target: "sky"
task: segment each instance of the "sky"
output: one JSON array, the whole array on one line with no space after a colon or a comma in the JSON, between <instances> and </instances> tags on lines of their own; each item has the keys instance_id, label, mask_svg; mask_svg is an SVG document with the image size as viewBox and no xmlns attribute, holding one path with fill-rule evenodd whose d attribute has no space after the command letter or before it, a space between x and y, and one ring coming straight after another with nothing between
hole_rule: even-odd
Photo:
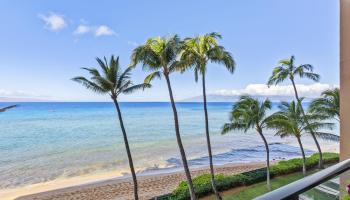
<instances>
[{"instance_id":1,"label":"sky","mask_svg":"<svg viewBox=\"0 0 350 200\"><path fill-rule=\"evenodd\" d=\"M158 36L170 36L177 33L183 38L214 32L220 33L224 39L219 41L233 56L237 64L235 74L228 73L225 67L215 64L208 64L207 81L207 93L225 95L253 94L276 95L290 95L292 91L289 84L268 89L265 85L268 78L279 60L295 55L297 64L312 64L321 77L320 84L305 80L297 80L304 96L316 96L322 90L339 85L339 2L332 0L225 0L209 1L181 0L175 1L153 0L142 1L130 0L121 1L105 0L94 1L46 0L1 0L0 5L0 97L17 98L28 98L64 101L109 101L108 97L95 94L69 79L75 76L86 75L80 67L98 67L95 58L112 55L119 56L121 67L129 66L132 49L145 42L147 38ZM175 99L179 100L201 95L201 84L195 83L192 71L182 74L174 73L171 78ZM124 101L169 101L165 79L154 81L151 89L120 97ZM139 66L133 71L132 78L135 83L141 83L147 74Z\"/></svg>"}]
</instances>

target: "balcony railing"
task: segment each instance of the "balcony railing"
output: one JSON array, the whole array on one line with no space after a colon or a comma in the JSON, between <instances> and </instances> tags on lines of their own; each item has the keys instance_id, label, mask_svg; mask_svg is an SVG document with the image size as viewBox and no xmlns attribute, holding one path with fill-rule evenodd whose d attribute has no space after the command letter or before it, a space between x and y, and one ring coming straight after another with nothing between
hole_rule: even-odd
<instances>
[{"instance_id":1,"label":"balcony railing","mask_svg":"<svg viewBox=\"0 0 350 200\"><path fill-rule=\"evenodd\" d=\"M348 159L318 172L313 174L294 182L270 192L256 198L254 200L290 200L309 199L313 199L306 197L301 194L311 189L316 188L325 192L336 196L339 191L340 190L336 191L328 187L321 184L349 170L350 168L350 159ZM333 181L334 183L334 178ZM338 183L339 185L339 180Z\"/></svg>"}]
</instances>

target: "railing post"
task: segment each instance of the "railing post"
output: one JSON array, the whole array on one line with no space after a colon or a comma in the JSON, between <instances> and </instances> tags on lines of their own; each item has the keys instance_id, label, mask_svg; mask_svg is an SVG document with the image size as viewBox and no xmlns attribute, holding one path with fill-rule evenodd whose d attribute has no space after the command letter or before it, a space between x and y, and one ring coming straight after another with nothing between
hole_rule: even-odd
<instances>
[{"instance_id":1,"label":"railing post","mask_svg":"<svg viewBox=\"0 0 350 200\"><path fill-rule=\"evenodd\" d=\"M286 200L299 200L299 195L295 195L288 197L288 199Z\"/></svg>"}]
</instances>

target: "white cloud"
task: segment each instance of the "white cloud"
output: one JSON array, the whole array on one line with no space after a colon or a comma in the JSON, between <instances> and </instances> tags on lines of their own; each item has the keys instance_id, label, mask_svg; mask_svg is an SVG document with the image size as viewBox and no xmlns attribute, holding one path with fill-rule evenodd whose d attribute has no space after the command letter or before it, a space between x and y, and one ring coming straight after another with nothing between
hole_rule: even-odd
<instances>
[{"instance_id":1,"label":"white cloud","mask_svg":"<svg viewBox=\"0 0 350 200\"><path fill-rule=\"evenodd\" d=\"M63 16L53 13L49 13L51 14L45 15L40 14L37 16L45 22L45 28L46 28L52 31L57 31L66 27L67 25L65 20Z\"/></svg>"},{"instance_id":2,"label":"white cloud","mask_svg":"<svg viewBox=\"0 0 350 200\"><path fill-rule=\"evenodd\" d=\"M98 37L101 36L107 36L116 35L116 33L109 27L104 25L96 26L80 25L75 29L76 30L72 33L76 35L81 35L90 33Z\"/></svg>"},{"instance_id":3,"label":"white cloud","mask_svg":"<svg viewBox=\"0 0 350 200\"><path fill-rule=\"evenodd\" d=\"M29 97L33 98L42 97L46 98L50 97L49 95L45 95L33 92L27 92L20 90L12 91L1 89L0 90L0 97Z\"/></svg>"},{"instance_id":4,"label":"white cloud","mask_svg":"<svg viewBox=\"0 0 350 200\"><path fill-rule=\"evenodd\" d=\"M74 34L80 35L78 34L83 34L87 33L91 31L91 27L84 25L80 25L75 29Z\"/></svg>"},{"instance_id":5,"label":"white cloud","mask_svg":"<svg viewBox=\"0 0 350 200\"><path fill-rule=\"evenodd\" d=\"M245 87L246 88L240 89L231 89L233 90L224 89L215 91L214 94L226 96L243 95L247 94L250 95L274 96L294 96L294 92L293 87L292 85L280 85L268 87L266 84L250 84ZM307 97L316 97L320 95L324 90L333 88L339 86L326 84L319 83L315 83L307 85L303 84L297 84L296 86L298 90L300 96Z\"/></svg>"},{"instance_id":6,"label":"white cloud","mask_svg":"<svg viewBox=\"0 0 350 200\"><path fill-rule=\"evenodd\" d=\"M110 35L115 35L115 33L112 29L107 26L103 25L99 26L98 26L95 31L95 36L99 36Z\"/></svg>"}]
</instances>

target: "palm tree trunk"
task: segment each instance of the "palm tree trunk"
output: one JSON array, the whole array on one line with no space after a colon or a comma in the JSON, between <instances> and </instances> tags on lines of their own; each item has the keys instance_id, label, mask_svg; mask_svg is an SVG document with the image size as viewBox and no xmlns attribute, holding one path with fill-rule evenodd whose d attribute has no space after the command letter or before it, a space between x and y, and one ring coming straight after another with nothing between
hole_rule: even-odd
<instances>
[{"instance_id":1,"label":"palm tree trunk","mask_svg":"<svg viewBox=\"0 0 350 200\"><path fill-rule=\"evenodd\" d=\"M180 152L183 165L186 177L188 184L191 200L195 200L197 199L195 193L193 185L191 176L188 165L185 152L184 149L181 138L179 127L178 117L175 102L173 96L172 90L169 77L168 75L164 74L167 83L169 94L173 112L174 117L175 127L176 137L178 145Z\"/></svg>"},{"instance_id":2,"label":"palm tree trunk","mask_svg":"<svg viewBox=\"0 0 350 200\"><path fill-rule=\"evenodd\" d=\"M303 162L303 169L302 169L304 177L306 174L306 160L304 151L303 146L301 142L301 141L300 137L297 137L298 142L301 150Z\"/></svg>"},{"instance_id":3,"label":"palm tree trunk","mask_svg":"<svg viewBox=\"0 0 350 200\"><path fill-rule=\"evenodd\" d=\"M133 181L134 187L134 199L136 200L140 199L138 197L138 185L135 171L132 158L130 149L126 132L124 126L124 125L120 108L118 102L114 97L113 100L113 101L117 110L119 120L123 135L125 146L127 152L128 162L129 160L129 165Z\"/></svg>"},{"instance_id":4,"label":"palm tree trunk","mask_svg":"<svg viewBox=\"0 0 350 200\"><path fill-rule=\"evenodd\" d=\"M202 73L202 80L203 98L203 102L205 118L205 127L208 152L209 160L210 172L211 176L211 180L212 188L215 194L217 199L221 200L222 198L217 190L215 182L215 176L214 172L213 159L212 154L210 137L209 132L209 124L207 107L206 92L205 75L206 74Z\"/></svg>"},{"instance_id":5,"label":"palm tree trunk","mask_svg":"<svg viewBox=\"0 0 350 200\"><path fill-rule=\"evenodd\" d=\"M313 130L310 126L310 125L307 118L299 97L298 94L295 84L294 80L292 78L291 80L293 87L296 99L298 103L302 112L303 117L305 122L309 128L309 130L316 145L319 153L319 168L323 168L323 157L321 149L317 139Z\"/></svg>"},{"instance_id":6,"label":"palm tree trunk","mask_svg":"<svg viewBox=\"0 0 350 200\"><path fill-rule=\"evenodd\" d=\"M267 166L266 168L267 172L266 170L267 176L267 186L268 190L271 190L270 175L270 170L269 155L269 147L265 137L264 136L261 129L259 128L258 127L258 132L264 142L264 143L266 150L266 166Z\"/></svg>"}]
</instances>

